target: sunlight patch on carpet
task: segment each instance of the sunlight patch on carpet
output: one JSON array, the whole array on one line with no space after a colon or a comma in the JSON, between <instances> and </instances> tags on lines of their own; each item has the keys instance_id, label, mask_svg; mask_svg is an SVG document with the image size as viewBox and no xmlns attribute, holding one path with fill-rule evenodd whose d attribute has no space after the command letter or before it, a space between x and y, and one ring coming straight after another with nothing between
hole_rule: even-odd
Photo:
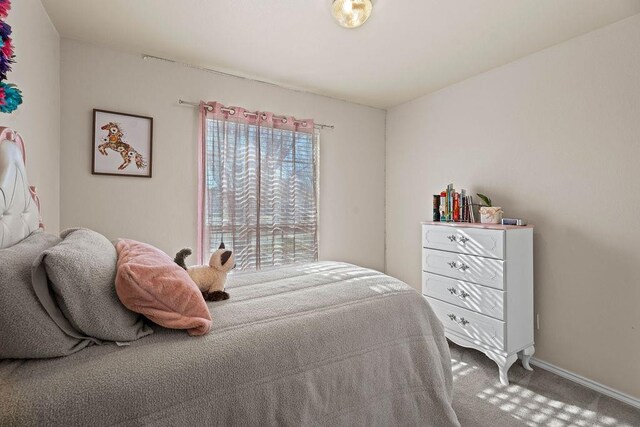
<instances>
[{"instance_id":1,"label":"sunlight patch on carpet","mask_svg":"<svg viewBox=\"0 0 640 427\"><path fill-rule=\"evenodd\" d=\"M475 395L479 398L484 400L517 419L532 427L547 426L553 427L576 426L600 426L604 427L615 426L634 427L629 424L623 423L611 416L598 415L595 411L570 404L541 395L516 384L512 384L506 387L488 387ZM472 366L466 369L473 370ZM457 373L454 369L454 378Z\"/></svg>"}]
</instances>

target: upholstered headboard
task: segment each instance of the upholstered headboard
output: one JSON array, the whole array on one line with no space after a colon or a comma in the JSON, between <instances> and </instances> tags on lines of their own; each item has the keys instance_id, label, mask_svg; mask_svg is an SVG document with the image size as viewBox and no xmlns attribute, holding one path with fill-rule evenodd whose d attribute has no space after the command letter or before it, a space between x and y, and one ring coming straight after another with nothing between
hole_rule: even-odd
<instances>
[{"instance_id":1,"label":"upholstered headboard","mask_svg":"<svg viewBox=\"0 0 640 427\"><path fill-rule=\"evenodd\" d=\"M15 131L0 126L0 248L5 248L13 245L26 237L41 226L40 217L39 201L35 193L35 188L29 186L26 174L24 144L22 139Z\"/></svg>"}]
</instances>

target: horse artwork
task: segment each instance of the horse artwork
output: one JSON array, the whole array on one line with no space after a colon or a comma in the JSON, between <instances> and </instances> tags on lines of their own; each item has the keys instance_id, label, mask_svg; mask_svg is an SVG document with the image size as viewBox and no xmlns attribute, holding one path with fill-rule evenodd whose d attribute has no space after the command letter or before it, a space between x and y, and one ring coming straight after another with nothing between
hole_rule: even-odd
<instances>
[{"instance_id":1,"label":"horse artwork","mask_svg":"<svg viewBox=\"0 0 640 427\"><path fill-rule=\"evenodd\" d=\"M151 177L151 150L152 118L148 117L98 110L94 110L94 143L93 174L118 175L128 176Z\"/></svg>"},{"instance_id":2,"label":"horse artwork","mask_svg":"<svg viewBox=\"0 0 640 427\"><path fill-rule=\"evenodd\" d=\"M118 123L110 122L101 127L101 130L105 130L108 131L108 135L102 138L103 143L98 146L99 152L103 155L108 155L107 148L117 152L122 156L123 162L118 168L118 170L123 170L130 164L132 159L135 159L135 163L138 169L144 169L148 164L144 161L144 157L122 139L123 135L124 135Z\"/></svg>"}]
</instances>

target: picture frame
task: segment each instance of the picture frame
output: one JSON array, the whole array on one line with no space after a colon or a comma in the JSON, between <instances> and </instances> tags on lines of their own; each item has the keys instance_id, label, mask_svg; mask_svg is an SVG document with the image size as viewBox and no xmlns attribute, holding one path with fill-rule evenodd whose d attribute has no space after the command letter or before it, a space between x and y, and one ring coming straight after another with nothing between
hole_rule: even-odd
<instances>
[{"instance_id":1,"label":"picture frame","mask_svg":"<svg viewBox=\"0 0 640 427\"><path fill-rule=\"evenodd\" d=\"M144 116L98 109L93 109L92 165L91 174L96 175L105 175L152 178L153 118Z\"/></svg>"}]
</instances>

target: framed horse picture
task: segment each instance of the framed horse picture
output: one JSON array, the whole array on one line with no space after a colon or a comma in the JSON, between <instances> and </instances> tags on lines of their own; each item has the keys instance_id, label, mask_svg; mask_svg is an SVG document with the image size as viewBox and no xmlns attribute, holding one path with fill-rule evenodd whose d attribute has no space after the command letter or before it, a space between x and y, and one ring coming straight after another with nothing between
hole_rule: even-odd
<instances>
[{"instance_id":1,"label":"framed horse picture","mask_svg":"<svg viewBox=\"0 0 640 427\"><path fill-rule=\"evenodd\" d=\"M153 119L150 117L93 109L93 125L92 174L99 175L107 175L141 177L152 178L152 147Z\"/></svg>"}]
</instances>

